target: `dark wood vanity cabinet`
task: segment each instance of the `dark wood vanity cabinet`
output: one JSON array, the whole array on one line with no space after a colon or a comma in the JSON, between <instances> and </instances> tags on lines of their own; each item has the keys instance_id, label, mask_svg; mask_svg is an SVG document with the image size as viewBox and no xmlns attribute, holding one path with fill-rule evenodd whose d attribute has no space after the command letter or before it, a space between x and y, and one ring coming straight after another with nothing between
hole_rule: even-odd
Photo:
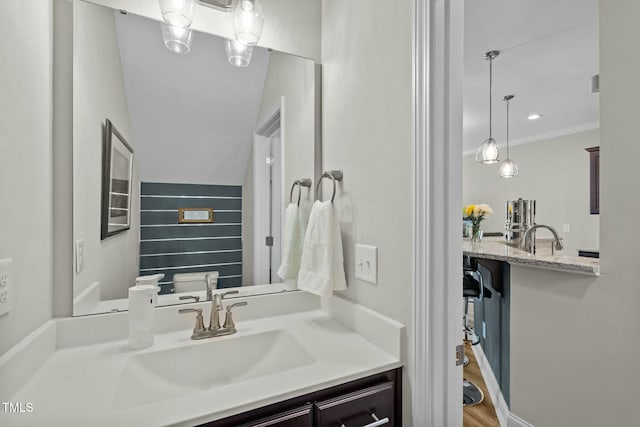
<instances>
[{"instance_id":1,"label":"dark wood vanity cabinet","mask_svg":"<svg viewBox=\"0 0 640 427\"><path fill-rule=\"evenodd\" d=\"M305 395L203 425L209 427L342 427L361 427L388 418L388 422L380 425L395 427L401 427L401 368L371 376Z\"/></svg>"}]
</instances>

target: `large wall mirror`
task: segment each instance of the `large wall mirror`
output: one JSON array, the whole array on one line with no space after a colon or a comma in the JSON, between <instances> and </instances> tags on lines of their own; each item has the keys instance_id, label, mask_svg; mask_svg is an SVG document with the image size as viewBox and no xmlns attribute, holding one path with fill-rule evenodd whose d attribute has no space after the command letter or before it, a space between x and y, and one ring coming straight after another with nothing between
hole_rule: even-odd
<instances>
[{"instance_id":1,"label":"large wall mirror","mask_svg":"<svg viewBox=\"0 0 640 427\"><path fill-rule=\"evenodd\" d=\"M282 251L280 240L283 212L289 200L289 189L293 181L316 176L317 93L318 66L311 60L256 47L248 66L240 68L228 62L224 38L193 31L188 54L172 53L164 44L159 21L78 0L74 6L73 151L74 316L127 310L128 287L135 285L137 277L161 275L159 305L193 302L193 297L205 298L207 282L215 289L240 288L241 294L279 292L292 288L276 275ZM104 195L104 160L105 134L114 128L133 151L130 192ZM129 211L128 228L116 233L101 233L102 222L118 216L124 205ZM303 187L301 203L312 203L314 193ZM105 216L105 201L127 198L126 203L107 203Z\"/></svg>"}]
</instances>

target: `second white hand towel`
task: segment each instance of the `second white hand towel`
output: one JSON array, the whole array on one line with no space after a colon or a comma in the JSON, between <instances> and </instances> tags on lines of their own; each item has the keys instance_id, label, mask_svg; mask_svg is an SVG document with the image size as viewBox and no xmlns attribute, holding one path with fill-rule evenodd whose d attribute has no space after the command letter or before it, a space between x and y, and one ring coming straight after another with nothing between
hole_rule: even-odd
<instances>
[{"instance_id":1,"label":"second white hand towel","mask_svg":"<svg viewBox=\"0 0 640 427\"><path fill-rule=\"evenodd\" d=\"M282 261L277 273L282 279L289 280L293 280L297 279L300 267L302 252L306 229L309 218L309 209L305 205L299 206L295 203L290 203L285 212L285 220L283 238L283 256Z\"/></svg>"},{"instance_id":2,"label":"second white hand towel","mask_svg":"<svg viewBox=\"0 0 640 427\"><path fill-rule=\"evenodd\" d=\"M346 282L343 257L343 250L339 223L333 203L329 201L324 202L316 201L312 208L305 236L300 269L298 276L298 288L322 296L330 296L332 292L346 289Z\"/></svg>"}]
</instances>

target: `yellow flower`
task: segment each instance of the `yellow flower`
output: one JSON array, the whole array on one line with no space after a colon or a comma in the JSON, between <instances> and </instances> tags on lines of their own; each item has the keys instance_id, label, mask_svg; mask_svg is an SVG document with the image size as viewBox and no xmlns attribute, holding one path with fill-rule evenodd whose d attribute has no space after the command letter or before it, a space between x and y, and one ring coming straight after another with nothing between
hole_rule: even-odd
<instances>
[{"instance_id":1,"label":"yellow flower","mask_svg":"<svg viewBox=\"0 0 640 427\"><path fill-rule=\"evenodd\" d=\"M475 205L471 204L467 206L466 206L464 210L465 217L469 217L474 211L475 209Z\"/></svg>"},{"instance_id":2,"label":"yellow flower","mask_svg":"<svg viewBox=\"0 0 640 427\"><path fill-rule=\"evenodd\" d=\"M486 215L494 214L492 208L486 204L470 204L465 207L463 211L464 217L473 219L478 218L482 219Z\"/></svg>"}]
</instances>

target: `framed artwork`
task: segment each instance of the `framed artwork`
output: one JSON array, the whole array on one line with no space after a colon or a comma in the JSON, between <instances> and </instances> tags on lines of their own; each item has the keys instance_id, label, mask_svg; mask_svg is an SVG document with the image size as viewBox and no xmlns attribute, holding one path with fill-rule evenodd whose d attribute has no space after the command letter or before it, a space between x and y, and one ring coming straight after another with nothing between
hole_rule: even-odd
<instances>
[{"instance_id":1,"label":"framed artwork","mask_svg":"<svg viewBox=\"0 0 640 427\"><path fill-rule=\"evenodd\" d=\"M108 118L104 130L102 176L102 191L101 240L130 229L133 168L133 151L131 147Z\"/></svg>"},{"instance_id":2,"label":"framed artwork","mask_svg":"<svg viewBox=\"0 0 640 427\"><path fill-rule=\"evenodd\" d=\"M179 208L178 223L214 223L214 216L212 208Z\"/></svg>"}]
</instances>

